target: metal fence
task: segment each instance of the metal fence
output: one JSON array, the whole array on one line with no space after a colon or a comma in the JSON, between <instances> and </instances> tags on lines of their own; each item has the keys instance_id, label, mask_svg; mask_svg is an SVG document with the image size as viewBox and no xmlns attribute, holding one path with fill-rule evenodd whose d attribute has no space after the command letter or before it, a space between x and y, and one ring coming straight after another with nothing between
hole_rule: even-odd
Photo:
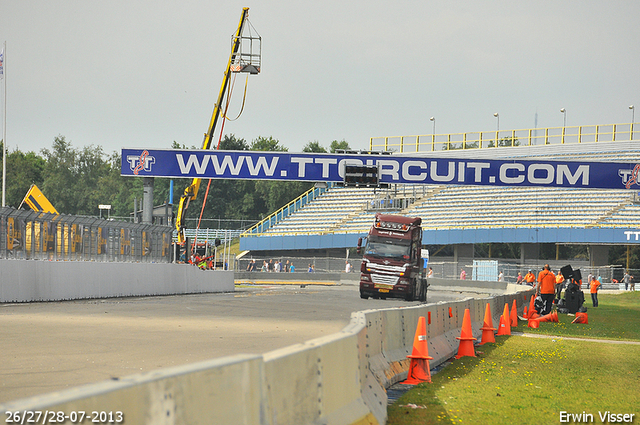
<instances>
[{"instance_id":1,"label":"metal fence","mask_svg":"<svg viewBox=\"0 0 640 425\"><path fill-rule=\"evenodd\" d=\"M1 207L0 212L0 258L13 259L63 260L78 261L127 262L171 262L172 227L110 220L94 217L89 217L43 213L27 210L19 210L9 207Z\"/></svg>"},{"instance_id":2,"label":"metal fence","mask_svg":"<svg viewBox=\"0 0 640 425\"><path fill-rule=\"evenodd\" d=\"M625 286L622 280L625 271L624 267L617 265L595 267L586 265L582 262L567 260L563 262L550 262L551 269L556 274L561 267L567 265L571 265L574 270L579 269L582 276L583 288L588 287L588 275L592 274L599 278L604 288L625 290ZM432 268L436 278L455 279L459 279L461 271L464 269L466 273L467 279L473 279L474 274L476 276L483 274L473 269L484 266L478 265L474 265L472 260L462 260L457 262L447 262L429 261L428 266ZM511 283L516 283L519 272L524 277L530 269L537 278L538 274L542 269L544 265L543 263L532 263L522 264L494 259L497 264L495 271L495 281L501 271L504 276L504 281ZM640 269L630 269L629 274L634 277L636 282L640 281ZM640 291L640 285L635 289Z\"/></svg>"},{"instance_id":3,"label":"metal fence","mask_svg":"<svg viewBox=\"0 0 640 425\"><path fill-rule=\"evenodd\" d=\"M347 260L351 265L351 273L360 273L361 257L344 258L328 257L291 257L287 256L259 257L245 256L236 260L236 270L243 271L248 270L249 264L255 260L254 272L266 272L270 264L281 263L281 272L283 272L286 264L295 266L295 272L307 272L312 264L315 272L344 272ZM625 270L622 266L610 266L592 267L587 265L583 262L566 260L567 261L550 264L554 273L567 264L572 265L573 269L579 269L582 275L583 288L588 287L587 277L590 273L600 278L604 288L625 290L622 280ZM473 261L466 259L458 261L439 261L432 259L427 265L433 269L434 277L454 280L459 279L461 270L465 270L467 279L473 279L474 275L481 279L487 279L486 273L474 273L474 266ZM495 259L496 267L494 279L497 280L499 272L503 272L505 281L509 283L516 283L518 272L525 276L530 269L536 277L545 264L532 263L522 264ZM628 274L635 277L635 282L640 282L640 270L631 269ZM635 289L640 291L640 285ZM481 261L487 259L476 259Z\"/></svg>"},{"instance_id":4,"label":"metal fence","mask_svg":"<svg viewBox=\"0 0 640 425\"><path fill-rule=\"evenodd\" d=\"M413 135L406 136L374 137L370 139L370 150L380 150L404 153L409 152L420 152L503 147L554 145L601 142L630 141L637 140L640 135L640 123L623 123L621 124L611 124L512 130L502 130L445 134Z\"/></svg>"},{"instance_id":5,"label":"metal fence","mask_svg":"<svg viewBox=\"0 0 640 425\"><path fill-rule=\"evenodd\" d=\"M236 260L236 270L243 271L247 271L250 263L255 260L255 267L253 271L259 272L264 271L263 264L267 267L270 263L275 267L275 262L280 262L281 266L281 272L284 272L285 266L293 264L295 268L295 272L308 272L310 266L313 266L314 272L345 272L346 260L351 264L351 272L355 272L359 273L360 270L361 258L355 258L347 260L344 258L324 257L300 257L276 256L268 258L245 256Z\"/></svg>"}]
</instances>

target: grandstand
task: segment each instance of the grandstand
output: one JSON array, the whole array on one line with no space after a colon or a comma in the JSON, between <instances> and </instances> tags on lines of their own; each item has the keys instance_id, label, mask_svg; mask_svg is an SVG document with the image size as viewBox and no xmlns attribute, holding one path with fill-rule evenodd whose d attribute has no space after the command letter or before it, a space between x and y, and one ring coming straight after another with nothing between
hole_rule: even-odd
<instances>
[{"instance_id":1,"label":"grandstand","mask_svg":"<svg viewBox=\"0 0 640 425\"><path fill-rule=\"evenodd\" d=\"M625 231L637 228L640 204L637 190L575 189L562 188L434 185L393 185L387 189L373 189L347 188L330 185L326 190L317 193L309 202L278 220L265 222L248 230L241 236L241 249L255 251L297 250L347 248L355 246L357 238L367 233L377 211L410 216L420 216L423 220L423 243L431 245L467 245L477 243L519 242L524 244L559 243L601 245L640 243L625 235ZM629 137L626 141L618 141L532 146L479 148L429 152L418 151L414 154L419 158L438 157L489 159L502 158L597 161L640 163L640 146ZM593 262L604 262L604 258L595 258Z\"/></svg>"}]
</instances>

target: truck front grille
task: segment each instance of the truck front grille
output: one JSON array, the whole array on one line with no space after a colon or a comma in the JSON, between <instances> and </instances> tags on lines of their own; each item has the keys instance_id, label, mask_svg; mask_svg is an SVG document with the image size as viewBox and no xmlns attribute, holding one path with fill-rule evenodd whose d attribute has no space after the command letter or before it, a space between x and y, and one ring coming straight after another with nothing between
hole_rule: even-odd
<instances>
[{"instance_id":1,"label":"truck front grille","mask_svg":"<svg viewBox=\"0 0 640 425\"><path fill-rule=\"evenodd\" d=\"M398 277L396 276L391 275L371 274L371 278L373 283L375 284L379 284L394 285L398 282Z\"/></svg>"}]
</instances>

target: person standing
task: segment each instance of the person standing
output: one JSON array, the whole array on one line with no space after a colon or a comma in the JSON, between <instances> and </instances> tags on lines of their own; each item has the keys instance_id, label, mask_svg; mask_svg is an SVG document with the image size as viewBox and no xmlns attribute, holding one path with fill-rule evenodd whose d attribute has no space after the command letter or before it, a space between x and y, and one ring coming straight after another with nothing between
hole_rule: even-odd
<instances>
[{"instance_id":1,"label":"person standing","mask_svg":"<svg viewBox=\"0 0 640 425\"><path fill-rule=\"evenodd\" d=\"M350 263L347 259L345 266L345 271L346 273L350 273L352 268Z\"/></svg>"},{"instance_id":2,"label":"person standing","mask_svg":"<svg viewBox=\"0 0 640 425\"><path fill-rule=\"evenodd\" d=\"M560 299L562 291L564 284L564 276L563 276L561 271L558 271L558 273L556 276L556 299Z\"/></svg>"},{"instance_id":3,"label":"person standing","mask_svg":"<svg viewBox=\"0 0 640 425\"><path fill-rule=\"evenodd\" d=\"M630 278L628 271L625 271L624 278L623 276L623 281L625 286L625 290L628 290Z\"/></svg>"},{"instance_id":4,"label":"person standing","mask_svg":"<svg viewBox=\"0 0 640 425\"><path fill-rule=\"evenodd\" d=\"M536 293L541 296L543 303L541 315L545 315L550 313L555 295L555 288L556 280L555 276L551 270L549 264L545 264L544 268L538 275L538 283Z\"/></svg>"},{"instance_id":5,"label":"person standing","mask_svg":"<svg viewBox=\"0 0 640 425\"><path fill-rule=\"evenodd\" d=\"M516 284L522 284L522 283L524 279L524 278L521 274L521 272L518 272L517 281L516 279Z\"/></svg>"},{"instance_id":6,"label":"person standing","mask_svg":"<svg viewBox=\"0 0 640 425\"><path fill-rule=\"evenodd\" d=\"M534 283L536 279L534 274L532 270L530 269L524 278L525 282L530 286L534 286Z\"/></svg>"},{"instance_id":7,"label":"person standing","mask_svg":"<svg viewBox=\"0 0 640 425\"><path fill-rule=\"evenodd\" d=\"M504 273L501 271L500 271L498 276L498 280L499 282L503 282L504 280Z\"/></svg>"},{"instance_id":8,"label":"person standing","mask_svg":"<svg viewBox=\"0 0 640 425\"><path fill-rule=\"evenodd\" d=\"M460 275L460 280L466 280L466 271L463 269L462 268Z\"/></svg>"},{"instance_id":9,"label":"person standing","mask_svg":"<svg viewBox=\"0 0 640 425\"><path fill-rule=\"evenodd\" d=\"M597 293L601 285L601 283L597 280L595 276L592 276L592 280L590 282L590 291L592 302L593 307L598 307L598 302Z\"/></svg>"}]
</instances>

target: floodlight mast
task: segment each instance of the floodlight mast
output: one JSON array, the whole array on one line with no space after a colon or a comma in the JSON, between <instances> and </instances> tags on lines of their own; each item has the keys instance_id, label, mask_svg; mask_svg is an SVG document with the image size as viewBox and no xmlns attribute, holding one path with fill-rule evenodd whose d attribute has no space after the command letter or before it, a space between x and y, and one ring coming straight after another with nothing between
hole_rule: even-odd
<instances>
[{"instance_id":1,"label":"floodlight mast","mask_svg":"<svg viewBox=\"0 0 640 425\"><path fill-rule=\"evenodd\" d=\"M212 116L207 133L205 133L202 149L210 149L216 126L221 111L226 89L229 83L231 72L231 66L236 60L241 44L243 29L247 21L249 8L245 7L242 12L238 28L233 39L231 52L224 75L222 84L217 101L215 104ZM194 178L191 184L186 188L181 196L179 203L175 226L177 231L178 242L182 244L185 240L184 233L184 222L185 214L190 202L196 198L198 193L201 180L200 178Z\"/></svg>"}]
</instances>

